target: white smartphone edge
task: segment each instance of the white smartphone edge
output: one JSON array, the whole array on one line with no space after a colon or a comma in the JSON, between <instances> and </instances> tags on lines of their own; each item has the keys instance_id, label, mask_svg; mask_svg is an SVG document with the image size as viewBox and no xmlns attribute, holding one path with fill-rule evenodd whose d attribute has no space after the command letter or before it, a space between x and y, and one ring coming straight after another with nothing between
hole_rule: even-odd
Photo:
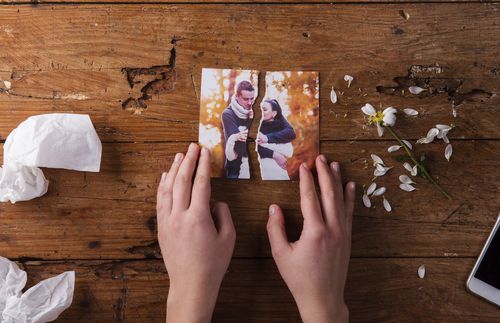
<instances>
[{"instance_id":1,"label":"white smartphone edge","mask_svg":"<svg viewBox=\"0 0 500 323\"><path fill-rule=\"evenodd\" d=\"M468 291L477 295L498 306L500 306L500 290L474 277L475 274L483 258L485 253L489 246L494 236L499 229L500 225L500 215L499 215L493 228L475 264L473 269L468 278L466 283L466 287Z\"/></svg>"}]
</instances>

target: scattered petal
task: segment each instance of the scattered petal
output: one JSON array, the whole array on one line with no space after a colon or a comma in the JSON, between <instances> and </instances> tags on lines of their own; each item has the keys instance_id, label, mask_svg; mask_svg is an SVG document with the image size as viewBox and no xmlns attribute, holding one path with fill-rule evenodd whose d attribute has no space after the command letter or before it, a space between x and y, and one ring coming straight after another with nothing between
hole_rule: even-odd
<instances>
[{"instance_id":1,"label":"scattered petal","mask_svg":"<svg viewBox=\"0 0 500 323\"><path fill-rule=\"evenodd\" d=\"M430 143L429 139L424 137L422 138L421 138L417 140L417 144L425 144Z\"/></svg>"},{"instance_id":2,"label":"scattered petal","mask_svg":"<svg viewBox=\"0 0 500 323\"><path fill-rule=\"evenodd\" d=\"M452 108L452 113L453 117L455 117L456 119L457 115L457 110L454 108Z\"/></svg>"},{"instance_id":3,"label":"scattered petal","mask_svg":"<svg viewBox=\"0 0 500 323\"><path fill-rule=\"evenodd\" d=\"M385 193L386 192L386 188L385 187L381 187L377 189L373 192L373 196L379 196Z\"/></svg>"},{"instance_id":4,"label":"scattered petal","mask_svg":"<svg viewBox=\"0 0 500 323\"><path fill-rule=\"evenodd\" d=\"M392 152L394 152L400 149L403 146L396 145L392 145L394 146L391 146L386 150L391 153Z\"/></svg>"},{"instance_id":5,"label":"scattered petal","mask_svg":"<svg viewBox=\"0 0 500 323\"><path fill-rule=\"evenodd\" d=\"M411 173L412 176L416 176L418 172L418 168L416 164L415 166L413 166Z\"/></svg>"},{"instance_id":6,"label":"scattered petal","mask_svg":"<svg viewBox=\"0 0 500 323\"><path fill-rule=\"evenodd\" d=\"M449 162L451 157L453 151L452 149L452 145L450 144L448 144L445 149L445 157Z\"/></svg>"},{"instance_id":7,"label":"scattered petal","mask_svg":"<svg viewBox=\"0 0 500 323\"><path fill-rule=\"evenodd\" d=\"M11 89L11 82L6 80L3 81L5 87L7 90Z\"/></svg>"},{"instance_id":8,"label":"scattered petal","mask_svg":"<svg viewBox=\"0 0 500 323\"><path fill-rule=\"evenodd\" d=\"M336 92L332 86L332 89L330 95L330 99L333 104L335 104L337 101L337 96Z\"/></svg>"},{"instance_id":9,"label":"scattered petal","mask_svg":"<svg viewBox=\"0 0 500 323\"><path fill-rule=\"evenodd\" d=\"M367 103L366 103L361 109L363 113L370 116L374 116L376 115L376 111L374 107L371 104Z\"/></svg>"},{"instance_id":10,"label":"scattered petal","mask_svg":"<svg viewBox=\"0 0 500 323\"><path fill-rule=\"evenodd\" d=\"M385 175L392 167L386 167L379 165L377 165L377 167L374 171L374 176L378 177L381 176ZM378 167L379 166L381 167Z\"/></svg>"},{"instance_id":11,"label":"scattered petal","mask_svg":"<svg viewBox=\"0 0 500 323\"><path fill-rule=\"evenodd\" d=\"M409 192L413 191L414 190L416 189L411 185L409 184L400 184L399 187L403 190Z\"/></svg>"},{"instance_id":12,"label":"scattered petal","mask_svg":"<svg viewBox=\"0 0 500 323\"><path fill-rule=\"evenodd\" d=\"M354 79L351 75L345 75L344 77L344 81L348 82L348 88L350 87L351 83Z\"/></svg>"},{"instance_id":13,"label":"scattered petal","mask_svg":"<svg viewBox=\"0 0 500 323\"><path fill-rule=\"evenodd\" d=\"M400 182L404 184L415 184L415 182L414 182L406 175L400 175L399 178Z\"/></svg>"},{"instance_id":14,"label":"scattered petal","mask_svg":"<svg viewBox=\"0 0 500 323\"><path fill-rule=\"evenodd\" d=\"M384 116L383 118L383 122L385 126L394 126L394 125L396 121L396 116L397 110L391 107L387 108L383 111Z\"/></svg>"},{"instance_id":15,"label":"scattered petal","mask_svg":"<svg viewBox=\"0 0 500 323\"><path fill-rule=\"evenodd\" d=\"M363 204L366 206L364 207L370 208L371 206L371 202L367 194L364 194L362 198L363 202Z\"/></svg>"},{"instance_id":16,"label":"scattered petal","mask_svg":"<svg viewBox=\"0 0 500 323\"><path fill-rule=\"evenodd\" d=\"M367 195L371 195L375 190L377 185L374 181L368 188L366 193Z\"/></svg>"},{"instance_id":17,"label":"scattered petal","mask_svg":"<svg viewBox=\"0 0 500 323\"><path fill-rule=\"evenodd\" d=\"M449 144L450 143L449 139L445 133L442 138L445 143Z\"/></svg>"},{"instance_id":18,"label":"scattered petal","mask_svg":"<svg viewBox=\"0 0 500 323\"><path fill-rule=\"evenodd\" d=\"M409 171L410 172L412 172L412 166L407 162L406 161L403 165L405 169Z\"/></svg>"},{"instance_id":19,"label":"scattered petal","mask_svg":"<svg viewBox=\"0 0 500 323\"><path fill-rule=\"evenodd\" d=\"M426 90L422 88L417 86L412 86L408 88L410 93L418 95L419 94L424 91Z\"/></svg>"},{"instance_id":20,"label":"scattered petal","mask_svg":"<svg viewBox=\"0 0 500 323\"><path fill-rule=\"evenodd\" d=\"M411 150L412 149L412 145L409 141L405 140L402 140L403 143Z\"/></svg>"},{"instance_id":21,"label":"scattered petal","mask_svg":"<svg viewBox=\"0 0 500 323\"><path fill-rule=\"evenodd\" d=\"M439 130L444 131L448 131L452 129L452 127L448 125L438 124L437 123L436 128Z\"/></svg>"},{"instance_id":22,"label":"scattered petal","mask_svg":"<svg viewBox=\"0 0 500 323\"><path fill-rule=\"evenodd\" d=\"M399 12L402 17L406 20L409 20L410 16L405 10L400 10L400 12Z\"/></svg>"},{"instance_id":23,"label":"scattered petal","mask_svg":"<svg viewBox=\"0 0 500 323\"><path fill-rule=\"evenodd\" d=\"M435 137L439 134L439 130L436 128L431 128L428 132L426 136L426 138L430 140L431 143L434 139L434 137Z\"/></svg>"},{"instance_id":24,"label":"scattered petal","mask_svg":"<svg viewBox=\"0 0 500 323\"><path fill-rule=\"evenodd\" d=\"M422 264L418 269L418 277L422 279L425 277L426 270L425 265Z\"/></svg>"},{"instance_id":25,"label":"scattered petal","mask_svg":"<svg viewBox=\"0 0 500 323\"><path fill-rule=\"evenodd\" d=\"M387 200L384 195L383 200L383 205L385 209L387 212L391 212L392 209L390 204L388 200Z\"/></svg>"},{"instance_id":26,"label":"scattered petal","mask_svg":"<svg viewBox=\"0 0 500 323\"><path fill-rule=\"evenodd\" d=\"M382 159L377 155L375 154L371 154L371 157L374 163L373 164L375 167L377 164L381 164L383 165L384 163Z\"/></svg>"},{"instance_id":27,"label":"scattered petal","mask_svg":"<svg viewBox=\"0 0 500 323\"><path fill-rule=\"evenodd\" d=\"M418 111L414 109L410 108L406 108L403 110L405 114L410 116L414 116L418 115Z\"/></svg>"},{"instance_id":28,"label":"scattered petal","mask_svg":"<svg viewBox=\"0 0 500 323\"><path fill-rule=\"evenodd\" d=\"M382 137L384 133L384 129L379 123L375 124L377 125L377 130L379 137Z\"/></svg>"}]
</instances>

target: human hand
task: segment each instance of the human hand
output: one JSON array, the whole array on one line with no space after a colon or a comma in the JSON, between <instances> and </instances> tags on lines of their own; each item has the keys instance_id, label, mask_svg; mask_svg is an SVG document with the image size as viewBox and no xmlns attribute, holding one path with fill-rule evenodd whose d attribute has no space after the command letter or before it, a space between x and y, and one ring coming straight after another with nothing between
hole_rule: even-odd
<instances>
[{"instance_id":1,"label":"human hand","mask_svg":"<svg viewBox=\"0 0 500 323\"><path fill-rule=\"evenodd\" d=\"M257 144L268 143L268 137L262 133L260 132L258 132L257 137Z\"/></svg>"},{"instance_id":2,"label":"human hand","mask_svg":"<svg viewBox=\"0 0 500 323\"><path fill-rule=\"evenodd\" d=\"M246 142L248 137L248 129L241 131L238 133L237 132L236 140L239 141Z\"/></svg>"},{"instance_id":3,"label":"human hand","mask_svg":"<svg viewBox=\"0 0 500 323\"><path fill-rule=\"evenodd\" d=\"M273 158L279 166L285 170L287 170L287 160L285 156L277 152L273 152Z\"/></svg>"},{"instance_id":4,"label":"human hand","mask_svg":"<svg viewBox=\"0 0 500 323\"><path fill-rule=\"evenodd\" d=\"M158 240L166 267L169 275L170 285L167 303L167 322L210 322L221 282L227 269L233 252L235 241L235 230L227 203L215 203L211 212L210 205L211 188L210 183L211 167L209 150L205 148L201 150L194 183L192 181L200 149L197 144L191 144L184 158L182 153L177 154L168 173L163 173L159 186L157 196L157 210Z\"/></svg>"},{"instance_id":5,"label":"human hand","mask_svg":"<svg viewBox=\"0 0 500 323\"><path fill-rule=\"evenodd\" d=\"M303 230L298 241L291 243L287 239L283 214L279 206L271 205L267 229L273 256L280 273L291 292L296 302L304 322L348 322L348 310L344 300L344 289L350 256L352 217L354 207L355 191L355 182L349 182L343 191L339 164L333 161L329 167L324 156L320 155L316 159L316 165L321 195L319 200L316 192L312 175L306 165L300 165L300 186L301 208L304 219Z\"/></svg>"},{"instance_id":6,"label":"human hand","mask_svg":"<svg viewBox=\"0 0 500 323\"><path fill-rule=\"evenodd\" d=\"M253 119L254 117L254 112L252 108L251 107L248 113L248 117L249 119Z\"/></svg>"}]
</instances>

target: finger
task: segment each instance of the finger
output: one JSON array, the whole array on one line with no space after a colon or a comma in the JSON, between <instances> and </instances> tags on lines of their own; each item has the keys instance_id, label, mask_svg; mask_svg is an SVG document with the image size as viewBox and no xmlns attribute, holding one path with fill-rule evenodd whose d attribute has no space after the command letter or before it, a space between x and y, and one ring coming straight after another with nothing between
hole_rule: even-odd
<instances>
[{"instance_id":1,"label":"finger","mask_svg":"<svg viewBox=\"0 0 500 323\"><path fill-rule=\"evenodd\" d=\"M185 156L179 168L177 175L175 179L173 190L173 210L183 210L188 209L191 198L192 179L198 157L199 150L199 146L195 143L191 143Z\"/></svg>"},{"instance_id":2,"label":"finger","mask_svg":"<svg viewBox=\"0 0 500 323\"><path fill-rule=\"evenodd\" d=\"M338 197L334 189L333 176L332 172L329 166L328 166L326 157L323 155L319 155L316 159L316 166L321 194L321 203L325 222L330 223L328 224L338 225L338 222L336 218L338 204L339 202L337 201ZM343 202L344 201L340 200L341 206L343 206Z\"/></svg>"},{"instance_id":3,"label":"finger","mask_svg":"<svg viewBox=\"0 0 500 323\"><path fill-rule=\"evenodd\" d=\"M162 175L162 179L159 186L157 196L157 220L160 221L160 217L171 214L173 199L173 187L174 183L178 170L183 158L183 153L177 153L171 165L169 172Z\"/></svg>"},{"instance_id":4,"label":"finger","mask_svg":"<svg viewBox=\"0 0 500 323\"><path fill-rule=\"evenodd\" d=\"M321 209L315 188L313 178L311 172L307 167L304 162L300 167L299 173L300 175L300 179L299 183L300 189L300 199L301 209L304 219L304 230L307 226L315 224L320 224L324 223L321 213Z\"/></svg>"},{"instance_id":5,"label":"finger","mask_svg":"<svg viewBox=\"0 0 500 323\"><path fill-rule=\"evenodd\" d=\"M227 203L221 202L215 202L213 210L214 218L214 222L219 235L224 238L232 238L234 241L236 234L234 224L231 215L229 207Z\"/></svg>"},{"instance_id":6,"label":"finger","mask_svg":"<svg viewBox=\"0 0 500 323\"><path fill-rule=\"evenodd\" d=\"M345 199L344 204L346 215L346 229L348 234L351 235L352 229L353 214L354 208L355 198L356 186L354 182L348 182L345 188L345 194L344 192Z\"/></svg>"},{"instance_id":7,"label":"finger","mask_svg":"<svg viewBox=\"0 0 500 323\"><path fill-rule=\"evenodd\" d=\"M281 208L277 205L271 205L269 209L269 217L267 225L267 231L269 240L271 247L272 253L274 258L290 251L291 247L286 234L285 223L283 215Z\"/></svg>"},{"instance_id":8,"label":"finger","mask_svg":"<svg viewBox=\"0 0 500 323\"><path fill-rule=\"evenodd\" d=\"M334 188L336 194L340 199L340 201L344 201L343 190L341 174L339 162L332 162L330 165L331 171L332 169Z\"/></svg>"},{"instance_id":9,"label":"finger","mask_svg":"<svg viewBox=\"0 0 500 323\"><path fill-rule=\"evenodd\" d=\"M201 149L201 151L198 166L193 186L191 203L191 207L197 207L201 209L206 210L209 206L211 191L210 179L211 173L211 162L210 151L205 147Z\"/></svg>"}]
</instances>

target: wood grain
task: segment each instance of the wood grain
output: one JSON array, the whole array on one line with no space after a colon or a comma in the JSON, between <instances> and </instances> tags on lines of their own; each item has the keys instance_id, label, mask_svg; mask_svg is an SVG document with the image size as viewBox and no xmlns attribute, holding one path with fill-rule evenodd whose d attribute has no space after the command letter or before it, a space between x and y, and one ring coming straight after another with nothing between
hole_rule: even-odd
<instances>
[{"instance_id":1,"label":"wood grain","mask_svg":"<svg viewBox=\"0 0 500 323\"><path fill-rule=\"evenodd\" d=\"M475 259L436 259L432 258L398 259L353 259L350 265L346 289L346 302L350 309L350 322L378 321L391 322L467 321L494 322L498 317L498 309L466 292L464 283ZM165 306L168 287L168 278L162 260L124 261L106 262L96 261L54 262L28 262L23 265L28 271L29 285L67 270L76 270L76 289L72 306L62 314L58 322L122 322L164 322ZM281 279L272 259L233 259L223 282L215 312L213 322L301 322L292 298ZM426 265L426 276L421 280L417 275L417 269L422 264Z\"/></svg>"},{"instance_id":2,"label":"wood grain","mask_svg":"<svg viewBox=\"0 0 500 323\"><path fill-rule=\"evenodd\" d=\"M0 124L0 138L4 138L20 122L30 115L51 112L70 112L90 114L103 141L193 141L197 139L200 76L202 67L241 67L261 70L306 69L319 71L321 82L321 139L329 140L379 139L373 129L367 128L360 107L368 101L376 106L414 107L421 112L418 118L399 118L398 125L406 138L420 138L436 123L454 123L457 127L450 135L455 138L484 139L499 139L499 114L495 112L500 100L499 64L497 58L500 47L500 32L496 14L498 4L449 4L406 4L412 19L406 20L399 15L400 5L364 5L361 11L357 5L337 5L329 6L307 5L288 6L284 5L144 5L140 7L129 5L112 6L90 5L28 6L0 7L1 24L0 79L10 82L9 90L0 81L0 111L4 112ZM131 88L124 68L167 66L175 67L175 77L170 85L145 102L148 109L138 116L121 107L129 97L137 98L159 75L138 78ZM407 93L410 85L419 85L429 90L417 96ZM342 93L334 106L328 98L332 86ZM354 75L355 80L349 89L343 80L344 74ZM452 117L452 104L457 105L458 117Z\"/></svg>"},{"instance_id":3,"label":"wood grain","mask_svg":"<svg viewBox=\"0 0 500 323\"><path fill-rule=\"evenodd\" d=\"M497 170L499 145L497 141L470 141L459 140L453 142L455 151L450 164L443 157L444 145L436 143L415 149L427 151L431 171L438 176L441 183L455 198L449 202L422 179L415 179L417 191L410 193L400 190L398 176L406 172L394 156L386 152L389 142L322 142L321 151L331 160L338 160L343 168L344 179L355 180L358 184L353 237L353 255L357 257L416 256L477 256L498 213L499 198L498 191L499 174ZM102 166L100 174L51 169L43 170L50 181L49 192L43 197L32 201L0 205L0 254L13 258L28 257L47 259L117 259L155 257L161 256L156 241L155 206L157 182L162 171L168 168L175 152L184 150L188 144L164 143L104 144ZM298 183L259 180L237 181L214 179L212 183L213 198L227 201L232 209L239 236L235 256L248 257L270 256L265 226L267 219L267 206L276 202L285 209L291 238L296 239L300 234L302 222L298 197ZM390 214L383 210L381 200L375 200L373 209L367 209L361 204L362 186L371 183L373 169L369 153L377 153L394 169L376 182L389 188L386 195L394 209ZM258 168L254 157L251 167L256 177ZM37 249L28 248L34 241Z\"/></svg>"}]
</instances>

